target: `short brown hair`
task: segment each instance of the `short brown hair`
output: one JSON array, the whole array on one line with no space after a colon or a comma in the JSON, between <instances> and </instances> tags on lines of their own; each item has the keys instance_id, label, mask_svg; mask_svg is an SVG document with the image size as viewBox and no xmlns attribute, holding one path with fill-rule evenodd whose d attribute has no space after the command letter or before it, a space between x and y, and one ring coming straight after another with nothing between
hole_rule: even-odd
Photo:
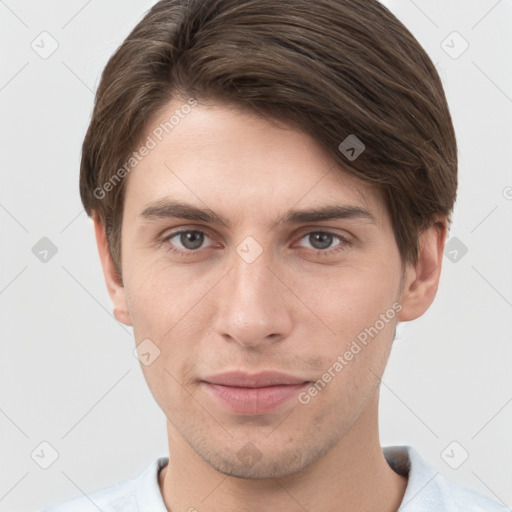
<instances>
[{"instance_id":1,"label":"short brown hair","mask_svg":"<svg viewBox=\"0 0 512 512\"><path fill-rule=\"evenodd\" d=\"M376 185L382 190L391 219L402 262L417 263L419 232L435 224L439 216L450 219L456 197L457 181L457 144L451 118L441 81L433 63L416 39L390 11L376 0L161 0L150 9L109 60L102 74L89 127L83 143L80 176L80 193L87 215L97 214L105 227L112 256L119 273L121 268L120 237L126 178L115 184L112 179L144 138L149 121L172 99L177 97L219 102L255 112L297 127L317 140L347 172ZM353 161L340 151L339 144L353 134L364 144L364 151Z\"/></svg>"}]
</instances>

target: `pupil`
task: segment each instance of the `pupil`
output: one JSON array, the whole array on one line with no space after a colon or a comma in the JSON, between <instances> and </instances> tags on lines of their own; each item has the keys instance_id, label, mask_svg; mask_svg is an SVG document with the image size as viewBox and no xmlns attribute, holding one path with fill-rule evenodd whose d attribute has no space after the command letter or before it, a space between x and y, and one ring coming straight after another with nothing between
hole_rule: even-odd
<instances>
[{"instance_id":1,"label":"pupil","mask_svg":"<svg viewBox=\"0 0 512 512\"><path fill-rule=\"evenodd\" d=\"M180 237L180 241L184 247L191 250L199 248L203 244L204 235L199 232L194 231L192 232L186 232L182 233Z\"/></svg>"},{"instance_id":2,"label":"pupil","mask_svg":"<svg viewBox=\"0 0 512 512\"><path fill-rule=\"evenodd\" d=\"M317 233L310 235L313 241L312 242L313 247L317 248L318 249L324 249L330 246L332 242L332 235L328 233Z\"/></svg>"}]
</instances>

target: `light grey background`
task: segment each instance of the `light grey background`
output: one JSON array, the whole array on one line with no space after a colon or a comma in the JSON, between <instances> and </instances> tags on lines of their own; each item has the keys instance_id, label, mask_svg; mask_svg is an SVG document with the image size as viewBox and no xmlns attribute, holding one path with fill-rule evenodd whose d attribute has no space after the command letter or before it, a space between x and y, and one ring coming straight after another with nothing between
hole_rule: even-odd
<instances>
[{"instance_id":1,"label":"light grey background","mask_svg":"<svg viewBox=\"0 0 512 512\"><path fill-rule=\"evenodd\" d=\"M1 240L0 271L0 511L31 511L135 476L155 458L167 453L165 418L151 396L134 355L132 331L113 319L94 241L92 224L83 211L77 190L80 153L101 71L112 53L155 1L85 1L49 2L0 0L0 50L2 57L0 81L0 162L1 166L0 209ZM510 373L512 358L512 142L511 0L387 0L386 4L420 41L438 67L451 107L460 148L460 189L440 287L434 306L419 320L401 326L382 385L381 444L413 444L434 468L451 478L512 506L512 427L512 387ZM44 236L58 248L55 255L36 245ZM50 463L53 449L41 442L49 443L59 456L47 470L39 466ZM39 55L52 49L52 38L59 44L53 55ZM459 56L466 40L470 47Z\"/></svg>"}]
</instances>

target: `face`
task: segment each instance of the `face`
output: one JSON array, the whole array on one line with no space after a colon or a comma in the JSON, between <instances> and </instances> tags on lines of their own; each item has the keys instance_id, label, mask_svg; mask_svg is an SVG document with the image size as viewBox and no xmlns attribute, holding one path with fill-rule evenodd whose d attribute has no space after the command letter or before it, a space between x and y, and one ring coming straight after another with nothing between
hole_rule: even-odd
<instances>
[{"instance_id":1,"label":"face","mask_svg":"<svg viewBox=\"0 0 512 512\"><path fill-rule=\"evenodd\" d=\"M306 134L232 108L198 104L168 133L130 173L126 186L121 245L123 286L109 283L118 319L133 326L136 342L150 354L142 368L151 391L169 421L170 429L212 467L226 474L248 478L278 477L292 474L315 462L346 435L372 401L387 360L406 290L417 275L408 273L405 280L388 212L376 190L340 169L314 140ZM154 120L149 133L184 103L175 99ZM264 372L281 372L286 378ZM319 211L329 208L328 214L321 216Z\"/></svg>"}]
</instances>

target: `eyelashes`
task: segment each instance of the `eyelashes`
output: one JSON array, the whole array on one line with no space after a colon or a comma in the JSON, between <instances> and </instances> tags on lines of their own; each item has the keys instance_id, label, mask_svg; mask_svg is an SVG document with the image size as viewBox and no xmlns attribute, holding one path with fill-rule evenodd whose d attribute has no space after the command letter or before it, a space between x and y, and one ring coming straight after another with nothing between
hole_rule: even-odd
<instances>
[{"instance_id":1,"label":"eyelashes","mask_svg":"<svg viewBox=\"0 0 512 512\"><path fill-rule=\"evenodd\" d=\"M206 239L212 240L205 231L195 229L183 229L167 234L159 240L159 244L164 246L165 250L173 254L181 256L196 256L207 248L201 247ZM322 244L326 241L330 242L339 241L332 247L329 242L329 247L325 248L305 247L311 253L318 257L329 256L342 251L353 245L353 242L346 237L328 230L320 230L318 229L305 232L301 234L298 240L301 241L308 238L311 240L312 235L320 236ZM180 248L170 241L179 236L179 243L184 247ZM191 243L192 248L188 248L182 245ZM191 237L187 235L194 235Z\"/></svg>"}]
</instances>

